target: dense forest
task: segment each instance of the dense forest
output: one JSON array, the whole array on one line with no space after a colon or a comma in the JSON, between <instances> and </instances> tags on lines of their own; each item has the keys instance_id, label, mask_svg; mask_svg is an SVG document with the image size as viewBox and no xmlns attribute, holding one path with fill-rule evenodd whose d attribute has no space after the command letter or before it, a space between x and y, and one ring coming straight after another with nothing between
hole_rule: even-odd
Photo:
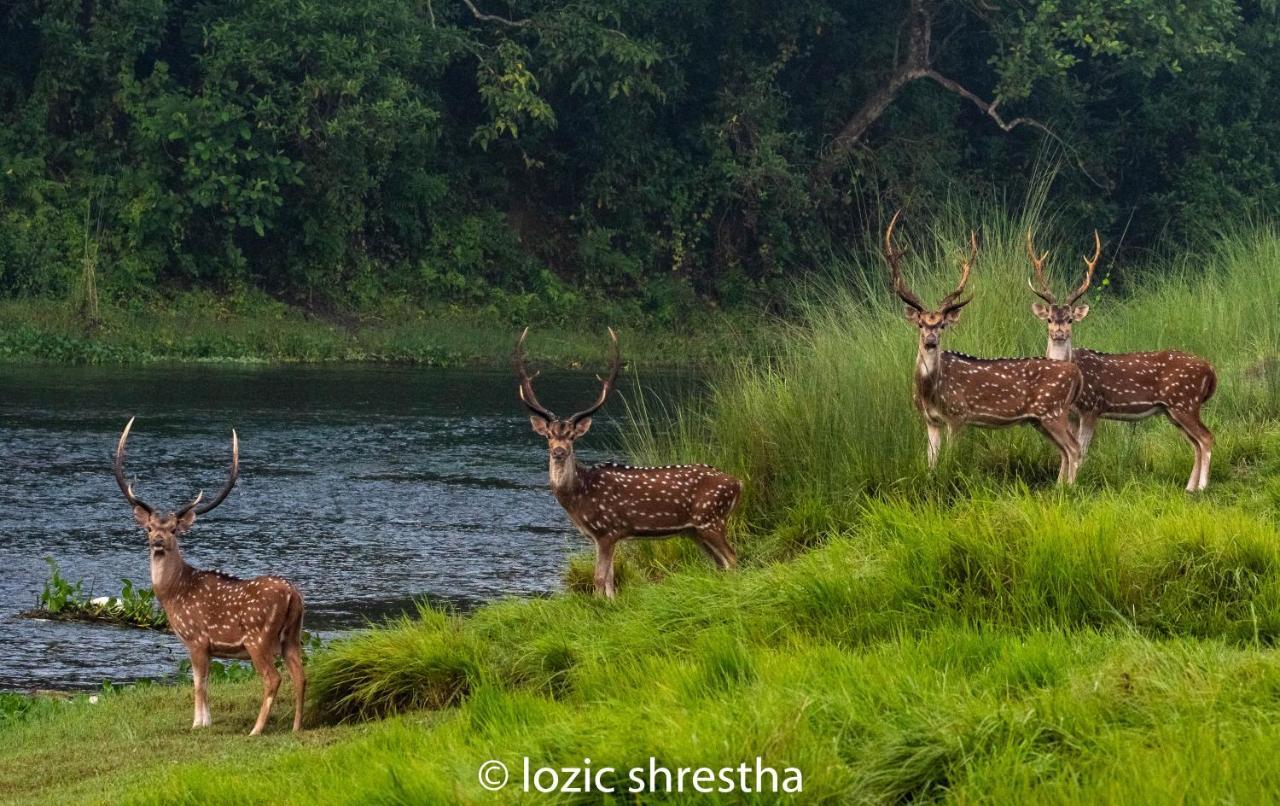
<instances>
[{"instance_id":1,"label":"dense forest","mask_svg":"<svg viewBox=\"0 0 1280 806\"><path fill-rule=\"evenodd\" d=\"M701 299L726 307L766 300L790 278L859 243L889 205L927 209L962 191L1019 197L1032 177L1056 170L1052 201L1059 210L1140 248L1156 243L1191 244L1213 228L1280 206L1280 20L1274 0L797 0L791 2L667 0L15 0L0 13L0 297L75 295L91 264L96 291L117 300L184 288L253 289L318 308L360 306L388 295L478 305L505 294L629 296L661 309Z\"/></svg>"}]
</instances>

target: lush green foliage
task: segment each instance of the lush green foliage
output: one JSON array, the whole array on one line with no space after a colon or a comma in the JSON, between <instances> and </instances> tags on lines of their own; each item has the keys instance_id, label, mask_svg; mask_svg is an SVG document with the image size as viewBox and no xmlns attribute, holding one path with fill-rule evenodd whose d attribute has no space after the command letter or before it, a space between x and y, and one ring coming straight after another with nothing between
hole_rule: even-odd
<instances>
[{"instance_id":1,"label":"lush green foliage","mask_svg":"<svg viewBox=\"0 0 1280 806\"><path fill-rule=\"evenodd\" d=\"M311 663L318 717L372 715L421 706L454 706L336 728L316 724L295 740L278 717L262 743L242 737L256 711L256 683L214 685L214 728L193 737L186 725L190 704L187 687L152 687L27 714L3 734L9 751L0 761L1 794L15 798L229 802L328 802L394 798L416 802L492 802L474 781L479 764L494 757L518 769L524 755L537 764L630 767L656 757L673 766L730 766L762 754L770 764L802 768L807 802L899 802L923 797L1005 803L1178 802L1188 799L1266 801L1277 791L1268 759L1280 746L1275 717L1275 607L1280 588L1275 495L1252 496L1253 477L1225 482L1222 498L1202 502L1157 483L1099 495L1020 491L995 484L990 496L949 509L940 503L873 502L859 523L796 560L720 574L698 563L675 570L660 584L632 584L615 604L579 595L492 605L463 620L428 611L337 645ZM102 773L86 782L85 757ZM687 792L678 802L714 801Z\"/></svg>"},{"instance_id":2,"label":"lush green foliage","mask_svg":"<svg viewBox=\"0 0 1280 806\"><path fill-rule=\"evenodd\" d=\"M109 302L193 284L226 292L251 287L314 305L360 306L392 296L417 303L494 304L505 319L575 320L602 298L621 298L666 325L682 325L699 295L730 303L764 298L830 248L855 242L885 198L922 210L939 205L953 186L1015 185L1058 146L1053 138L1025 125L1007 133L969 99L927 76L896 87L856 142L838 138L896 74L915 8L931 19L930 67L1006 116L1033 115L1066 144L1058 199L1071 216L1142 246L1161 233L1194 238L1227 220L1280 203L1280 136L1275 103L1280 30L1272 0L989 3L815 0L785 4L531 0L477 3L479 17L463 2L239 0L221 3L168 0L16 0L0 16L0 295L52 295L82 302L93 320L99 287Z\"/></svg>"},{"instance_id":3,"label":"lush green foliage","mask_svg":"<svg viewBox=\"0 0 1280 806\"><path fill-rule=\"evenodd\" d=\"M153 591L147 587L140 587L128 579L121 579L122 589L118 595L95 597L92 592L85 593L83 580L70 581L63 576L56 561L46 556L50 574L37 598L37 608L24 614L29 617L102 622L150 629L165 630L168 626L166 615L157 602Z\"/></svg>"},{"instance_id":4,"label":"lush green foliage","mask_svg":"<svg viewBox=\"0 0 1280 806\"><path fill-rule=\"evenodd\" d=\"M507 366L518 329L498 310L388 303L339 317L318 316L255 292L223 296L197 290L158 300L130 300L121 304L102 304L94 327L86 329L82 316L62 301L33 299L0 302L0 363L137 364L159 362L389 362L451 367L466 365ZM630 317L620 314L611 322L624 339L627 361L646 366L686 366L716 362L731 349L751 351L765 341L773 326L762 316L746 311L708 311L698 318L698 328L673 330L646 316ZM537 328L538 359L563 368L600 362L605 327L587 319Z\"/></svg>"},{"instance_id":5,"label":"lush green foliage","mask_svg":"<svg viewBox=\"0 0 1280 806\"><path fill-rule=\"evenodd\" d=\"M768 360L727 365L703 405L664 425L636 402L631 442L638 459L711 459L747 476L750 495L733 536L744 562L737 573L717 573L687 540L627 547L627 575L617 602L579 594L491 604L466 617L425 610L334 644L311 658L311 729L295 739L279 715L261 744L241 738L256 713L256 684L228 682L213 689L214 729L188 735L189 691L164 685L31 709L1 728L8 752L0 761L1 796L25 800L493 802L475 780L487 759L538 764L629 768L655 757L667 766L733 766L761 754L771 766L803 769L805 802L1268 802L1280 791L1272 760L1280 748L1275 655L1280 636L1280 335L1270 315L1280 261L1280 236L1265 226L1222 238L1161 276L1113 265L1075 337L1099 348L1182 345L1213 358L1221 381L1206 417L1218 436L1212 485L1194 497L1181 491L1191 451L1168 423L1110 424L1100 429L1076 489L1053 488L1053 461L1042 439L1028 429L967 434L933 477L923 471L923 433L906 389L915 336L883 292L882 267L851 265L841 288L818 288L802 322L777 335ZM1026 220L960 209L928 226L909 221L912 281L927 299L951 285L965 219L983 220L984 250L973 283L977 298L946 338L954 346L986 353L1042 350L1044 326L1031 316L1019 235L1034 220L1059 273L1078 271L1068 237L1031 207ZM716 801L685 791L675 802ZM86 756L101 773L85 782Z\"/></svg>"},{"instance_id":6,"label":"lush green foliage","mask_svg":"<svg viewBox=\"0 0 1280 806\"><path fill-rule=\"evenodd\" d=\"M871 263L847 266L845 280L818 288L805 308L805 321L793 328L764 367L749 357L732 364L704 407L683 409L673 423L639 413L629 449L648 462L675 456L724 466L748 480L744 521L801 543L823 530L827 518L844 519L860 513L867 496L929 493L961 497L995 479L1043 484L1054 478L1058 463L1047 441L1031 429L969 430L943 454L944 466L935 477L926 473L924 427L909 394L917 338L897 299L887 292L884 265ZM1075 345L1114 352L1161 348L1185 349L1208 358L1216 368L1219 387L1204 416L1216 435L1214 478L1269 464L1275 434L1269 426L1280 419L1280 332L1274 314L1274 300L1280 299L1280 234L1266 226L1241 230L1154 266L1110 264L1089 297L1092 312L1074 328ZM981 220L982 248L970 287L977 296L944 337L943 347L985 356L1044 354L1047 331L1029 310L1035 299L1025 285L1031 269L1021 241L1034 222L1040 247L1052 250L1049 266L1060 287L1079 279L1085 232L1064 232L1041 218L1035 203L1021 216L994 209L979 213L958 208L926 227L908 221L900 232L915 246L903 269L925 300L936 300L954 285L968 220ZM1135 424L1103 422L1081 473L1085 489L1120 488L1136 479L1156 478L1176 490L1189 472L1193 454L1180 433L1161 417Z\"/></svg>"}]
</instances>

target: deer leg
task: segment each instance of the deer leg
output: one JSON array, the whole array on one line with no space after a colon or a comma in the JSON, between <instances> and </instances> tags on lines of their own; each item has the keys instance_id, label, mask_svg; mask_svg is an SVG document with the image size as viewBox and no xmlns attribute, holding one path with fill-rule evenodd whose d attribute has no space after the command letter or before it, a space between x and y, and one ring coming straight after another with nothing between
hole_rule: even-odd
<instances>
[{"instance_id":1,"label":"deer leg","mask_svg":"<svg viewBox=\"0 0 1280 806\"><path fill-rule=\"evenodd\" d=\"M197 646L189 649L193 675L194 699L194 712L192 729L211 726L211 720L207 702L207 685L210 662L210 654L207 646Z\"/></svg>"},{"instance_id":2,"label":"deer leg","mask_svg":"<svg viewBox=\"0 0 1280 806\"><path fill-rule=\"evenodd\" d=\"M1212 433L1201 421L1200 425L1203 430L1202 439L1202 458L1200 468L1199 489L1203 490L1207 488L1209 480L1211 455L1214 443L1214 438Z\"/></svg>"},{"instance_id":3,"label":"deer leg","mask_svg":"<svg viewBox=\"0 0 1280 806\"><path fill-rule=\"evenodd\" d=\"M603 537L595 539L596 549L596 562L594 576L594 584L595 592L611 599L615 598L616 594L614 583L614 555L617 539L613 537Z\"/></svg>"},{"instance_id":4,"label":"deer leg","mask_svg":"<svg viewBox=\"0 0 1280 806\"><path fill-rule=\"evenodd\" d=\"M1188 420L1198 438L1199 454L1200 452L1197 485L1197 490L1205 490L1208 484L1210 464L1214 439L1212 432L1206 427L1200 418L1198 410L1193 410L1188 413Z\"/></svg>"},{"instance_id":5,"label":"deer leg","mask_svg":"<svg viewBox=\"0 0 1280 806\"><path fill-rule=\"evenodd\" d=\"M1099 418L1096 414L1090 413L1080 413L1078 420L1076 435L1079 451L1079 461L1083 461L1087 453L1090 444Z\"/></svg>"},{"instance_id":6,"label":"deer leg","mask_svg":"<svg viewBox=\"0 0 1280 806\"><path fill-rule=\"evenodd\" d=\"M1055 445L1059 449L1061 457L1059 474L1057 480L1059 484L1074 484L1078 467L1079 449L1068 418L1064 415L1062 416L1040 421L1040 429Z\"/></svg>"},{"instance_id":7,"label":"deer leg","mask_svg":"<svg viewBox=\"0 0 1280 806\"><path fill-rule=\"evenodd\" d=\"M302 653L302 636L303 604L300 594L291 591L284 618L284 625L280 631L280 653L284 659L294 691L294 709L293 732L301 731L305 701L306 679Z\"/></svg>"},{"instance_id":8,"label":"deer leg","mask_svg":"<svg viewBox=\"0 0 1280 806\"><path fill-rule=\"evenodd\" d=\"M727 570L736 567L737 563L736 554L724 535L724 524L715 524L696 528L699 543L717 564L721 570Z\"/></svg>"},{"instance_id":9,"label":"deer leg","mask_svg":"<svg viewBox=\"0 0 1280 806\"><path fill-rule=\"evenodd\" d=\"M250 735L259 735L263 731L269 716L270 710L281 682L281 674L276 670L274 662L275 658L274 648L268 648L260 642L251 645L246 644L254 667L262 678L264 686L264 695L258 716Z\"/></svg>"},{"instance_id":10,"label":"deer leg","mask_svg":"<svg viewBox=\"0 0 1280 806\"><path fill-rule=\"evenodd\" d=\"M300 640L296 639L287 642L283 649L283 654L294 691L294 710L293 732L301 731L305 698L306 682Z\"/></svg>"},{"instance_id":11,"label":"deer leg","mask_svg":"<svg viewBox=\"0 0 1280 806\"><path fill-rule=\"evenodd\" d=\"M942 431L941 427L930 423L926 423L928 441L927 456L928 466L930 470L936 469L937 462L941 447L942 437Z\"/></svg>"},{"instance_id":12,"label":"deer leg","mask_svg":"<svg viewBox=\"0 0 1280 806\"><path fill-rule=\"evenodd\" d=\"M1195 452L1195 460L1186 488L1186 492L1195 492L1207 486L1208 476L1208 466L1212 444L1212 435L1200 420L1198 412L1183 410L1166 409L1169 418L1183 433L1192 444Z\"/></svg>"}]
</instances>

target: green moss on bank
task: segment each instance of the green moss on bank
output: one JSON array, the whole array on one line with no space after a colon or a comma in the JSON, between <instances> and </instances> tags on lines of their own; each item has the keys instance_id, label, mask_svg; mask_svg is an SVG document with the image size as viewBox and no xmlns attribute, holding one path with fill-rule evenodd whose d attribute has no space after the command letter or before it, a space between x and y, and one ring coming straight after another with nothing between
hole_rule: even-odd
<instances>
[{"instance_id":1,"label":"green moss on bank","mask_svg":"<svg viewBox=\"0 0 1280 806\"><path fill-rule=\"evenodd\" d=\"M315 314L256 295L221 298L204 292L192 292L124 307L104 305L97 320L90 324L63 302L39 299L0 301L0 363L131 364L167 362L306 363L369 362L417 364L446 367L506 364L520 325L490 309L424 308L406 305L339 316ZM693 329L679 329L634 316L610 322L625 335L627 359L651 366L690 366L708 363L732 350L751 348L763 326L748 314L730 315L708 311ZM573 367L599 356L605 327L596 317L572 323L533 324L536 329L552 334L539 360L562 367Z\"/></svg>"}]
</instances>

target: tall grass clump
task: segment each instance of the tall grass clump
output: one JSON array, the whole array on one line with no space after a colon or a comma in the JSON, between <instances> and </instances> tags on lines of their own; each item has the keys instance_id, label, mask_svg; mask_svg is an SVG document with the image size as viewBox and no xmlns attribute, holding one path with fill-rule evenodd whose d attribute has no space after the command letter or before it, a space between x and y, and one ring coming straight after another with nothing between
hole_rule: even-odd
<instances>
[{"instance_id":1,"label":"tall grass clump","mask_svg":"<svg viewBox=\"0 0 1280 806\"><path fill-rule=\"evenodd\" d=\"M671 425L633 415L627 448L642 461L705 460L744 477L748 490L741 519L759 533L795 533L790 541L807 545L816 533L850 523L866 496L952 495L1019 481L1038 486L1053 484L1058 454L1031 428L971 429L945 448L939 473L926 473L924 426L910 396L917 335L889 287L885 261L870 247L848 261L834 279L799 297L797 323L779 330L766 363L750 358L730 361L701 404L679 412ZM1220 479L1233 465L1264 461L1275 441L1274 421L1280 410L1280 329L1273 310L1280 293L1280 236L1271 225L1225 234L1203 253L1142 265L1103 265L1089 295L1090 316L1075 326L1075 345L1109 352L1183 348L1207 358L1218 370L1219 388L1203 415L1218 437L1213 476ZM1020 211L969 203L954 205L927 223L904 216L897 233L910 246L903 267L909 283L929 304L954 287L969 228L977 229L981 249L968 288L976 297L944 336L943 348L983 356L1040 356L1045 350L1046 328L1030 313L1029 264L1023 245L1028 226L1035 228L1038 247L1051 250L1049 266L1059 286L1079 281L1082 263L1078 255L1087 233L1065 232L1033 202ZM1190 469L1193 453L1182 435L1161 417L1136 424L1103 422L1080 477L1086 489L1150 479L1178 490Z\"/></svg>"},{"instance_id":2,"label":"tall grass clump","mask_svg":"<svg viewBox=\"0 0 1280 806\"><path fill-rule=\"evenodd\" d=\"M616 603L585 595L494 604L460 620L424 609L420 619L398 621L332 645L313 667L313 691L322 716L342 720L457 704L485 686L571 700L594 700L631 685L643 688L648 670L677 659L698 659L700 673L678 685L696 687L753 678L758 653L827 644L855 652L909 635L962 627L1018 634L1041 630L1115 630L1154 639L1189 638L1217 640L1243 646L1273 646L1280 638L1280 543L1275 538L1274 507L1265 501L1204 502L1150 488L1131 487L1094 494L1011 490L998 495L980 494L961 502L866 500L858 525L794 559L725 574L697 564L674 570L658 585L637 580Z\"/></svg>"}]
</instances>

